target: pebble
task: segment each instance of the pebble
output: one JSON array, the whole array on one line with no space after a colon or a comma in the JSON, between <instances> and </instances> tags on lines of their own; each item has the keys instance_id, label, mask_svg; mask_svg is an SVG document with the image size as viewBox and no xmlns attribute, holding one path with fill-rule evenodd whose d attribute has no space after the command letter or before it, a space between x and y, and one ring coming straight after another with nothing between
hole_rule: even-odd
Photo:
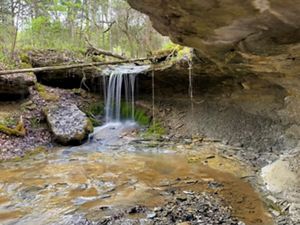
<instances>
[{"instance_id":1,"label":"pebble","mask_svg":"<svg viewBox=\"0 0 300 225\"><path fill-rule=\"evenodd\" d=\"M147 214L147 219L154 219L156 217L156 213L151 213Z\"/></svg>"},{"instance_id":2,"label":"pebble","mask_svg":"<svg viewBox=\"0 0 300 225\"><path fill-rule=\"evenodd\" d=\"M187 199L187 197L183 195L180 195L176 197L177 200L182 201L186 201Z\"/></svg>"},{"instance_id":3,"label":"pebble","mask_svg":"<svg viewBox=\"0 0 300 225\"><path fill-rule=\"evenodd\" d=\"M277 200L274 196L268 195L266 198L272 202L275 203L277 202Z\"/></svg>"},{"instance_id":4,"label":"pebble","mask_svg":"<svg viewBox=\"0 0 300 225\"><path fill-rule=\"evenodd\" d=\"M162 208L160 207L155 207L154 210L154 212L157 212L162 211Z\"/></svg>"}]
</instances>

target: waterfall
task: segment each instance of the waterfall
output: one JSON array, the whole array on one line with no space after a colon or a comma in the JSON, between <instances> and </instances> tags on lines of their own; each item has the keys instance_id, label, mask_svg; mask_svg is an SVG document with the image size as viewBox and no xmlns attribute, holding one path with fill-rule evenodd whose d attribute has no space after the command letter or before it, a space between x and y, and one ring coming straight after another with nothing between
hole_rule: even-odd
<instances>
[{"instance_id":1,"label":"waterfall","mask_svg":"<svg viewBox=\"0 0 300 225\"><path fill-rule=\"evenodd\" d=\"M125 74L112 72L108 79L107 89L105 87L105 108L106 122L119 121L121 120L121 107L123 102L126 107L131 106L130 113L131 111L131 119L134 120L134 110L135 100L134 96L135 88L135 82L136 74ZM126 99L122 98L122 94L124 94ZM127 117L128 115L128 110L126 109Z\"/></svg>"},{"instance_id":2,"label":"waterfall","mask_svg":"<svg viewBox=\"0 0 300 225\"><path fill-rule=\"evenodd\" d=\"M190 60L188 61L189 67L188 66L189 76L189 94L191 105L192 116L194 113L194 102L193 97L194 99L193 92L193 86L192 71L193 67L192 60Z\"/></svg>"},{"instance_id":3,"label":"waterfall","mask_svg":"<svg viewBox=\"0 0 300 225\"><path fill-rule=\"evenodd\" d=\"M128 119L134 120L135 112L135 83L137 74L145 72L149 67L149 66L122 65L108 70L104 72L105 75L103 79L104 92L105 102L105 114L107 123L112 122L120 122L122 118L120 117L124 116ZM126 115L121 115L122 110L122 106L126 106L125 111Z\"/></svg>"},{"instance_id":4,"label":"waterfall","mask_svg":"<svg viewBox=\"0 0 300 225\"><path fill-rule=\"evenodd\" d=\"M155 124L155 76L154 67L152 70L152 120L154 126Z\"/></svg>"}]
</instances>

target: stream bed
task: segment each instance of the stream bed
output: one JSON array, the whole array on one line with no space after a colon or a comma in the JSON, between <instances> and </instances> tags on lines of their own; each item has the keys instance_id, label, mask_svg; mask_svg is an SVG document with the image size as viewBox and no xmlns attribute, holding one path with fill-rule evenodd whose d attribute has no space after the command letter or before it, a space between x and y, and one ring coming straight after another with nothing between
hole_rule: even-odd
<instances>
[{"instance_id":1,"label":"stream bed","mask_svg":"<svg viewBox=\"0 0 300 225\"><path fill-rule=\"evenodd\" d=\"M142 141L137 142L134 132L136 126L131 123L125 126L121 124L111 124L98 128L88 144L76 147L59 149L49 154L43 153L19 162L8 162L0 164L0 224L40 225L53 224L175 224L237 224L264 225L273 224L271 217L268 213L259 195L251 186L238 176L247 171L235 161L214 154L204 146L192 156L176 149L182 149L186 146L165 145L165 147L151 146ZM206 165L197 160L203 158L212 161L211 165Z\"/></svg>"}]
</instances>

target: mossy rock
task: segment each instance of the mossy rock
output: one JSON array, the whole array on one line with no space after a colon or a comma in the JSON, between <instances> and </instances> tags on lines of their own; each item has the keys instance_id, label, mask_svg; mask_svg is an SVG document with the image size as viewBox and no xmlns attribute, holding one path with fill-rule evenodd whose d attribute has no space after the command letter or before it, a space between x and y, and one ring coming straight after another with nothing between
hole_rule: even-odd
<instances>
[{"instance_id":1,"label":"mossy rock","mask_svg":"<svg viewBox=\"0 0 300 225\"><path fill-rule=\"evenodd\" d=\"M51 101L55 102L59 100L59 96L53 93L49 93L44 85L40 84L41 83L36 83L35 88L38 92L41 97L42 98L46 101Z\"/></svg>"}]
</instances>

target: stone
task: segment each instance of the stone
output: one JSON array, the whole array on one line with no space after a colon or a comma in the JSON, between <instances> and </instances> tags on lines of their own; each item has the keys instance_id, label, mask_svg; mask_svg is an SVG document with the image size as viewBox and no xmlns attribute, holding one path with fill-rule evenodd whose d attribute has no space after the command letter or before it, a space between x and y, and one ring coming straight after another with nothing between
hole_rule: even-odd
<instances>
[{"instance_id":1,"label":"stone","mask_svg":"<svg viewBox=\"0 0 300 225\"><path fill-rule=\"evenodd\" d=\"M35 84L36 80L35 76L33 74L27 73L20 73L22 74L18 74L6 75L0 76L0 100L12 100L23 99L27 97L30 93L29 88Z\"/></svg>"},{"instance_id":2,"label":"stone","mask_svg":"<svg viewBox=\"0 0 300 225\"><path fill-rule=\"evenodd\" d=\"M155 212L147 214L147 219L153 219L157 216Z\"/></svg>"},{"instance_id":3,"label":"stone","mask_svg":"<svg viewBox=\"0 0 300 225\"><path fill-rule=\"evenodd\" d=\"M70 144L76 144L81 143L93 131L93 127L91 122L88 118L76 105L72 104L64 105L59 104L51 106L44 109L44 112L49 126L56 140L60 143L65 145Z\"/></svg>"}]
</instances>

